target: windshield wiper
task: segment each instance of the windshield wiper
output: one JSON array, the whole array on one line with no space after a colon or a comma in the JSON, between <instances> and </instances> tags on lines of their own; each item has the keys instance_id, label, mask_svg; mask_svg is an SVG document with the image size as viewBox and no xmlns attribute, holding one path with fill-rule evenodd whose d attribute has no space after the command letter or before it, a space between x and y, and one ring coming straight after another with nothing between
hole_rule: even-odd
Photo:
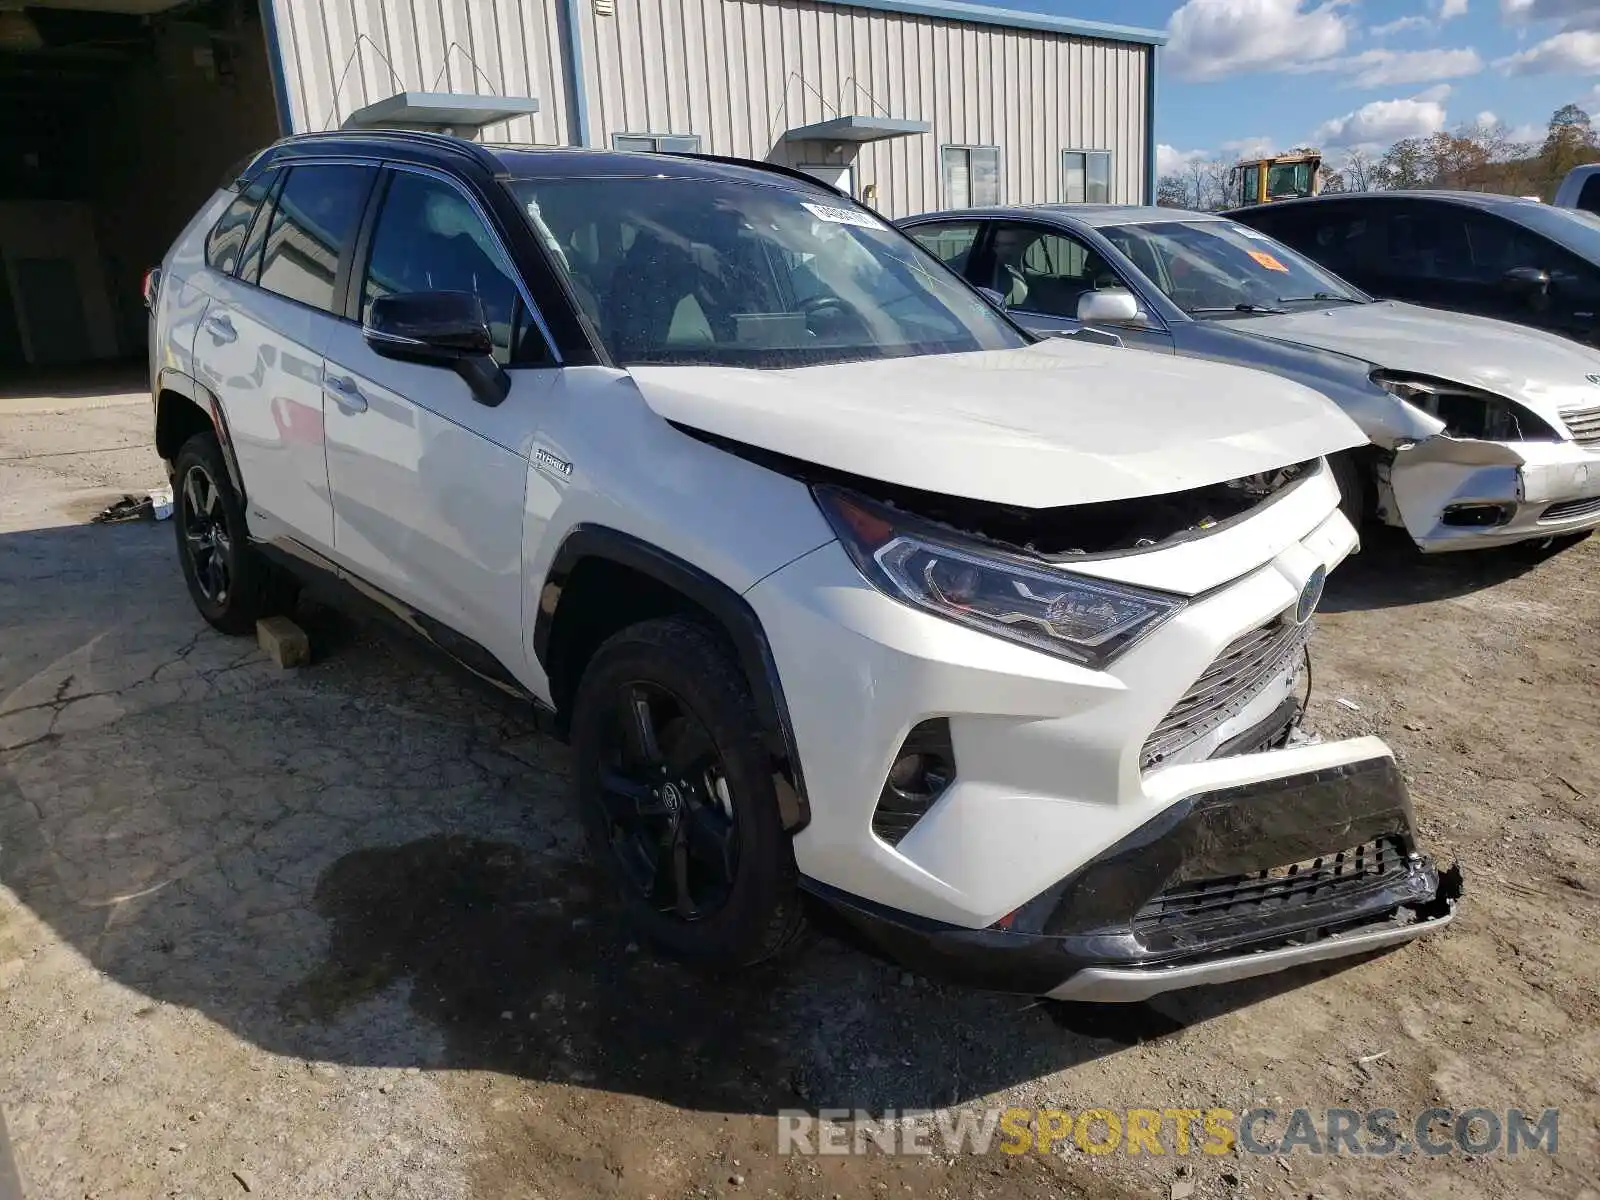
<instances>
[{"instance_id":1,"label":"windshield wiper","mask_svg":"<svg viewBox=\"0 0 1600 1200\"><path fill-rule=\"evenodd\" d=\"M1191 315L1199 315L1229 313L1241 313L1261 315L1285 315L1287 310L1270 306L1252 303L1242 303L1231 306L1215 307L1188 307L1184 311Z\"/></svg>"},{"instance_id":2,"label":"windshield wiper","mask_svg":"<svg viewBox=\"0 0 1600 1200\"><path fill-rule=\"evenodd\" d=\"M1318 301L1323 302L1334 302L1354 304L1364 303L1356 298L1325 292L1319 292L1309 296L1289 297L1278 297L1278 303L1290 303Z\"/></svg>"}]
</instances>

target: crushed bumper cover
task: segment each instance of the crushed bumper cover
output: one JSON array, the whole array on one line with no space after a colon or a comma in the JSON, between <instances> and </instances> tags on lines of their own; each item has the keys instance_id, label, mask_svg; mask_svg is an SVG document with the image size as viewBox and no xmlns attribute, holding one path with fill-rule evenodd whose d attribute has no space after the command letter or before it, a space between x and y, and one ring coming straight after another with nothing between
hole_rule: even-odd
<instances>
[{"instance_id":1,"label":"crushed bumper cover","mask_svg":"<svg viewBox=\"0 0 1600 1200\"><path fill-rule=\"evenodd\" d=\"M1200 793L1179 802L989 929L968 929L906 914L813 882L808 887L890 957L918 973L970 986L1085 1001L1135 1001L1178 988L1230 981L1392 946L1448 925L1463 887L1458 868L1441 873L1415 847L1410 803L1393 759L1376 758L1283 778Z\"/></svg>"},{"instance_id":2,"label":"crushed bumper cover","mask_svg":"<svg viewBox=\"0 0 1600 1200\"><path fill-rule=\"evenodd\" d=\"M1569 535L1600 527L1600 452L1568 441L1506 443L1458 439L1441 435L1399 448L1389 469L1389 484L1400 519L1418 546L1428 553ZM1474 513L1488 523L1473 524Z\"/></svg>"}]
</instances>

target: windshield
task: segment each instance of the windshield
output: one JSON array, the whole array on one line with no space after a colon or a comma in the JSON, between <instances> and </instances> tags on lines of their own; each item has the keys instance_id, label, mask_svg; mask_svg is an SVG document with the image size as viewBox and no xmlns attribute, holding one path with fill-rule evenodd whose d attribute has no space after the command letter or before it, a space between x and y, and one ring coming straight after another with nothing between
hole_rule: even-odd
<instances>
[{"instance_id":1,"label":"windshield","mask_svg":"<svg viewBox=\"0 0 1600 1200\"><path fill-rule=\"evenodd\" d=\"M1516 205L1509 214L1522 225L1553 240L1591 262L1600 264L1600 215L1584 211L1559 208L1540 204Z\"/></svg>"},{"instance_id":2,"label":"windshield","mask_svg":"<svg viewBox=\"0 0 1600 1200\"><path fill-rule=\"evenodd\" d=\"M914 243L847 201L787 187L719 180L616 176L513 181L511 188L568 278L580 302L617 364L688 363L772 368L877 358L1011 348L1027 340L976 293Z\"/></svg>"},{"instance_id":3,"label":"windshield","mask_svg":"<svg viewBox=\"0 0 1600 1200\"><path fill-rule=\"evenodd\" d=\"M1363 302L1363 297L1349 285L1282 244L1257 231L1230 221L1174 222L1114 226L1101 230L1104 236L1143 271L1176 305L1195 315L1230 314L1330 302Z\"/></svg>"}]
</instances>

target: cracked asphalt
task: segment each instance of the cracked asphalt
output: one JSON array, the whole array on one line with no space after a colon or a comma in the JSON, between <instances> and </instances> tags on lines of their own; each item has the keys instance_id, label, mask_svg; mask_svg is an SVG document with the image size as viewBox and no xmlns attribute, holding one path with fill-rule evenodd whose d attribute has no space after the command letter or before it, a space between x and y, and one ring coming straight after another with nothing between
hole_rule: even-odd
<instances>
[{"instance_id":1,"label":"cracked asphalt","mask_svg":"<svg viewBox=\"0 0 1600 1200\"><path fill-rule=\"evenodd\" d=\"M250 643L213 634L188 604L167 524L85 525L102 506L161 482L144 395L112 378L0 396L0 1111L28 1197L354 1197L1051 1196L1275 1196L1582 1197L1599 1200L1600 979L1600 549L1588 545L1533 567L1508 557L1415 563L1380 541L1334 578L1318 638L1318 720L1326 733L1380 732L1399 749L1431 848L1466 865L1469 895L1460 922L1441 938L1351 965L1104 1012L949 989L908 978L824 930L792 960L737 980L706 978L658 960L628 939L580 853L564 748L540 734L529 711L408 643L306 606L315 664L280 673ZM1109 1156L777 1158L774 1113L794 1107L1246 1107L1277 1106L1562 1108L1555 1155L1361 1159Z\"/></svg>"}]
</instances>

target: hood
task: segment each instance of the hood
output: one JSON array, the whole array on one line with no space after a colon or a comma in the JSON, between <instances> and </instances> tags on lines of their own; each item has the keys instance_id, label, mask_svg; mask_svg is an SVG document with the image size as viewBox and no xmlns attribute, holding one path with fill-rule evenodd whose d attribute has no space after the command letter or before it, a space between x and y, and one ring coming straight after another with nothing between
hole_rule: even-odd
<instances>
[{"instance_id":1,"label":"hood","mask_svg":"<svg viewBox=\"0 0 1600 1200\"><path fill-rule=\"evenodd\" d=\"M1279 316L1263 316L1240 321L1234 328L1254 335L1346 354L1369 362L1375 368L1421 374L1471 386L1516 400L1559 428L1560 410L1600 406L1600 389L1586 377L1600 374L1600 353L1553 334L1497 320L1389 301L1371 304L1345 305Z\"/></svg>"},{"instance_id":2,"label":"hood","mask_svg":"<svg viewBox=\"0 0 1600 1200\"><path fill-rule=\"evenodd\" d=\"M936 493L1029 508L1045 508L1175 492L1263 472L1363 443L1366 437L1320 393L1273 376L1232 366L1048 340L1020 349L904 358L771 371L715 366L641 366L629 370L647 404L663 418L694 429L857 476Z\"/></svg>"}]
</instances>

